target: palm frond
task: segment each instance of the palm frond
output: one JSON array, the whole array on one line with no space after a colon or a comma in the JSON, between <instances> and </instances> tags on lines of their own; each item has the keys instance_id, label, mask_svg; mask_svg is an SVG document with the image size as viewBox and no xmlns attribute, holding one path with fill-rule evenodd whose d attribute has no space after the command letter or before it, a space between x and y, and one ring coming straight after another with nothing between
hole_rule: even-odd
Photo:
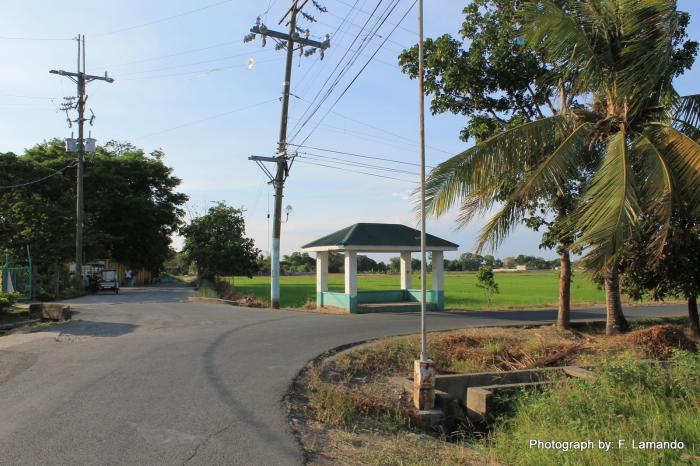
<instances>
[{"instance_id":1,"label":"palm frond","mask_svg":"<svg viewBox=\"0 0 700 466\"><path fill-rule=\"evenodd\" d=\"M506 202L502 207L487 223L482 229L477 240L476 247L477 253L481 253L484 249L488 248L492 251L496 250L504 240L516 226L520 224L526 213L526 211L521 204L516 201L511 199Z\"/></svg>"},{"instance_id":2,"label":"palm frond","mask_svg":"<svg viewBox=\"0 0 700 466\"><path fill-rule=\"evenodd\" d=\"M693 214L700 215L700 144L687 135L670 126L663 125L657 128L654 138L655 143L670 168L683 200L687 202Z\"/></svg>"},{"instance_id":3,"label":"palm frond","mask_svg":"<svg viewBox=\"0 0 700 466\"><path fill-rule=\"evenodd\" d=\"M672 171L659 149L646 134L642 134L633 144L632 150L642 162L641 167L639 184L642 188L640 194L640 200L647 215L656 221L650 223L654 226L654 230L650 232L653 238L649 246L653 258L660 259L670 232L673 209L673 193L674 185Z\"/></svg>"},{"instance_id":4,"label":"palm frond","mask_svg":"<svg viewBox=\"0 0 700 466\"><path fill-rule=\"evenodd\" d=\"M577 126L545 160L539 164L536 168L518 188L513 195L513 199L529 199L544 191L551 191L553 186L561 186L563 182L576 175L581 166L581 154L587 150L589 137L593 126L587 122Z\"/></svg>"},{"instance_id":5,"label":"palm frond","mask_svg":"<svg viewBox=\"0 0 700 466\"><path fill-rule=\"evenodd\" d=\"M575 214L577 229L582 233L573 247L589 248L589 260L612 256L624 242L632 225L636 223L640 213L640 208L635 190L633 173L626 142L626 130L622 125L619 131L608 139L605 156L582 200L581 205Z\"/></svg>"},{"instance_id":6,"label":"palm frond","mask_svg":"<svg viewBox=\"0 0 700 466\"><path fill-rule=\"evenodd\" d=\"M673 117L674 121L681 123L685 126L687 126L696 131L700 131L700 94L696 94L680 97L675 103L674 113Z\"/></svg>"},{"instance_id":7,"label":"palm frond","mask_svg":"<svg viewBox=\"0 0 700 466\"><path fill-rule=\"evenodd\" d=\"M657 104L662 97L666 86L670 87L672 77L668 72L673 52L673 39L678 27L678 16L675 0L619 0L619 9L618 14L621 18L619 59L615 70L617 99L623 99L630 119L632 119L646 108ZM618 104L624 103L620 100Z\"/></svg>"},{"instance_id":8,"label":"palm frond","mask_svg":"<svg viewBox=\"0 0 700 466\"><path fill-rule=\"evenodd\" d=\"M521 14L521 21L526 42L530 47L540 50L550 63L566 63L572 78L575 74L574 92L585 91L595 87L603 80L605 70L612 66L612 55L609 49L601 53L601 48L607 47L604 39L592 33L598 29L591 27L597 22L591 11L585 11L581 4L586 2L571 2L566 5L570 11L565 10L563 6L552 0L532 0L524 4Z\"/></svg>"},{"instance_id":9,"label":"palm frond","mask_svg":"<svg viewBox=\"0 0 700 466\"><path fill-rule=\"evenodd\" d=\"M426 181L426 203L428 214L439 217L456 204L477 192L487 202L495 201L507 183L512 182L515 173L521 170L527 170L538 164L561 139L570 125L571 119L565 115L556 115L523 124L492 137L441 163L431 171Z\"/></svg>"}]
</instances>

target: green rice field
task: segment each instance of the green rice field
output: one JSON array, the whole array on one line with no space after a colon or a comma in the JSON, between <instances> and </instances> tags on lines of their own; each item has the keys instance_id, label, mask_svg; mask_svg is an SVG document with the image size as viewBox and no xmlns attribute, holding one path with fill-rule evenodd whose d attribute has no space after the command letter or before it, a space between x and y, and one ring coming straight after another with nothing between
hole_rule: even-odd
<instances>
[{"instance_id":1,"label":"green rice field","mask_svg":"<svg viewBox=\"0 0 700 466\"><path fill-rule=\"evenodd\" d=\"M497 273L495 277L501 292L493 297L490 306L483 291L476 287L476 273L462 272L447 272L445 276L445 303L447 309L463 309L470 310L489 309L538 308L556 305L558 298L558 271L543 271L539 272ZM308 303L315 301L315 275L310 276L283 276L281 283L281 306L290 308L303 306ZM604 303L604 292L584 274L575 274L572 286L572 302L576 305L591 305ZM358 275L358 291L390 290L399 288L399 276L383 274ZM229 278L241 292L264 299L269 299L269 276L251 278L243 277ZM330 291L344 292L344 278L342 274L329 274ZM419 276L414 275L413 288L418 288L420 283Z\"/></svg>"}]
</instances>

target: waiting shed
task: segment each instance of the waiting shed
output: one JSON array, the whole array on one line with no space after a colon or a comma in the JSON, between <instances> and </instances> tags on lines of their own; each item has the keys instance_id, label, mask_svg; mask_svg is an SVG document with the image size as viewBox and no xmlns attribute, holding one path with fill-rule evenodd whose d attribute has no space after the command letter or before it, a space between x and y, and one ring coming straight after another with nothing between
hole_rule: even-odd
<instances>
[{"instance_id":1,"label":"waiting shed","mask_svg":"<svg viewBox=\"0 0 700 466\"><path fill-rule=\"evenodd\" d=\"M420 231L402 224L358 223L302 246L305 251L316 253L317 293L317 307L331 306L344 309L351 313L357 313L391 311L411 311L420 309L420 290L412 288L411 254L420 251ZM378 291L358 291L357 284L357 253L400 253L400 288L396 290ZM426 250L431 253L432 267L432 287L427 292L426 306L428 310L437 311L444 309L444 252L457 250L458 245L427 233L426 238ZM344 293L330 292L328 288L328 260L330 252L344 253Z\"/></svg>"}]
</instances>

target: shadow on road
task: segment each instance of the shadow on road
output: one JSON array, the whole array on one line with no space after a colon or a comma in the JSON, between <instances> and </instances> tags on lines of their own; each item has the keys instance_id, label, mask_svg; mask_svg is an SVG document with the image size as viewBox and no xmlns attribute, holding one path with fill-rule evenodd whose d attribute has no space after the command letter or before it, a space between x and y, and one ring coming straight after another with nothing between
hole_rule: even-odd
<instances>
[{"instance_id":1,"label":"shadow on road","mask_svg":"<svg viewBox=\"0 0 700 466\"><path fill-rule=\"evenodd\" d=\"M79 320L68 323L61 327L61 334L64 335L93 337L117 337L132 333L138 328L138 325L122 323L104 322L99 322L84 320ZM49 327L38 331L41 332L56 332L56 327Z\"/></svg>"},{"instance_id":2,"label":"shadow on road","mask_svg":"<svg viewBox=\"0 0 700 466\"><path fill-rule=\"evenodd\" d=\"M203 356L205 370L209 383L214 387L220 400L231 408L233 415L241 421L252 427L251 431L271 447L288 456L300 457L300 452L285 445L278 433L272 431L265 422L257 418L255 412L247 407L245 403L238 400L231 389L235 383L236 375L234 371L227 377L220 373L215 360L217 352L224 341L240 331L252 327L290 319L294 317L281 317L283 318L270 319L237 327L222 334L213 342L209 346Z\"/></svg>"}]
</instances>

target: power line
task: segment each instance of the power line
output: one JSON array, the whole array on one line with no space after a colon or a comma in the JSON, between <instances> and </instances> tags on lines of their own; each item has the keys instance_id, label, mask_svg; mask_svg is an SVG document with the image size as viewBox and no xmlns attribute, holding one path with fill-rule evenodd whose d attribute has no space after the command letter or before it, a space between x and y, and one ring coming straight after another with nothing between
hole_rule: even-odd
<instances>
[{"instance_id":1,"label":"power line","mask_svg":"<svg viewBox=\"0 0 700 466\"><path fill-rule=\"evenodd\" d=\"M414 181L398 178L382 175L366 172L361 171L342 168L335 166L329 165L313 162L303 160L299 160L300 163L333 169L338 170L345 172L361 174L374 177L392 180L410 183L417 183Z\"/></svg>"},{"instance_id":2,"label":"power line","mask_svg":"<svg viewBox=\"0 0 700 466\"><path fill-rule=\"evenodd\" d=\"M338 163L342 165L346 165L353 166L381 171L385 171L410 175L418 176L418 173L398 169L390 167L382 166L359 162L349 161L345 159L306 152L298 152L300 158L307 158L315 160L322 160L320 161L330 160Z\"/></svg>"},{"instance_id":3,"label":"power line","mask_svg":"<svg viewBox=\"0 0 700 466\"><path fill-rule=\"evenodd\" d=\"M134 138L135 140L142 139L161 134L173 131L207 121L219 118L235 113L251 109L270 103L279 101L276 97L275 99L265 101L217 114L209 116L196 120L166 129L150 133Z\"/></svg>"},{"instance_id":4,"label":"power line","mask_svg":"<svg viewBox=\"0 0 700 466\"><path fill-rule=\"evenodd\" d=\"M55 170L55 172L42 178L27 182L14 185L6 186L0 186L0 189L5 190L18 188L28 186L39 183L56 176L62 174L62 172L69 168L75 167L77 165L77 161L73 161L68 165L59 170ZM50 170L54 170L47 167L42 167Z\"/></svg>"},{"instance_id":5,"label":"power line","mask_svg":"<svg viewBox=\"0 0 700 466\"><path fill-rule=\"evenodd\" d=\"M406 144L418 144L418 141L410 139L397 133L395 133L385 129L357 119L344 114L330 108L330 113L334 114L344 119L378 131L397 138L406 142ZM426 146L436 151L449 155L454 155L454 152L449 151L432 146ZM307 99L294 95L295 98L310 103ZM329 110L329 107L322 107L321 110Z\"/></svg>"},{"instance_id":6,"label":"power line","mask_svg":"<svg viewBox=\"0 0 700 466\"><path fill-rule=\"evenodd\" d=\"M238 44L241 42L237 40L238 41L228 41L201 47L172 53L143 59L135 60L118 64L112 65L114 67L118 67L141 63L152 61L156 61L171 57L184 55L188 54L212 49L228 45L234 44Z\"/></svg>"},{"instance_id":7,"label":"power line","mask_svg":"<svg viewBox=\"0 0 700 466\"><path fill-rule=\"evenodd\" d=\"M293 127L294 134L290 140L294 140L318 111L323 104L330 96L340 82L353 66L357 60L361 51L368 46L371 40L378 32L384 23L378 20L370 27L370 31L355 50L351 49L360 38L364 29L369 25L371 18L370 16L355 37L343 56L338 62L333 70L312 100L312 102L303 114L301 118L302 122L301 125L297 124ZM381 15L385 21L393 10L390 4ZM380 0L374 9L373 13L379 9L384 0ZM345 59L351 51L353 52L345 64ZM394 1L394 9L398 5L399 0ZM336 76L334 76L342 64L343 66ZM321 96L325 88L325 94ZM332 83L328 85L332 78Z\"/></svg>"},{"instance_id":8,"label":"power line","mask_svg":"<svg viewBox=\"0 0 700 466\"><path fill-rule=\"evenodd\" d=\"M333 40L334 44L341 38L337 37L340 32L344 27L346 22L352 15L355 11L355 7L360 0L355 0L355 4L348 11L343 21L339 24L334 32L330 35ZM320 61L314 61L310 67L306 71L303 76L299 80L295 87L295 91L297 91L310 73L319 62ZM327 55L331 55L339 47L334 46ZM326 60L322 62L321 67L323 68L328 61ZM341 37L344 37L347 31L343 31Z\"/></svg>"},{"instance_id":9,"label":"power line","mask_svg":"<svg viewBox=\"0 0 700 466\"><path fill-rule=\"evenodd\" d=\"M241 70L247 66L238 64L228 66L203 69L178 73L174 73L162 75L136 77L119 79L122 81L132 81L145 80L169 78L174 77L198 75L207 75L216 72L218 72L240 68ZM256 66L260 64L283 61L279 58L274 58L269 60L264 60L256 62Z\"/></svg>"},{"instance_id":10,"label":"power line","mask_svg":"<svg viewBox=\"0 0 700 466\"><path fill-rule=\"evenodd\" d=\"M410 33L412 35L417 35L417 32L407 28L399 23L398 27L406 32ZM371 16L369 17L373 16L373 13L370 13L361 9L357 10L362 13ZM347 6L349 6L350 5L346 2L341 0L336 0L337 2ZM386 23L393 26L396 26L396 24L388 22L390 23Z\"/></svg>"},{"instance_id":11,"label":"power line","mask_svg":"<svg viewBox=\"0 0 700 466\"><path fill-rule=\"evenodd\" d=\"M177 14L169 16L143 23L127 27L96 35L93 37L103 37L145 27L165 22L188 15L196 13L219 6L225 4L230 3L234 0L224 0L218 2L209 4L195 9L190 10Z\"/></svg>"},{"instance_id":12,"label":"power line","mask_svg":"<svg viewBox=\"0 0 700 466\"><path fill-rule=\"evenodd\" d=\"M406 165L413 166L421 166L419 164L398 160L377 156L362 155L360 154L321 148L309 146L292 144L288 144L293 147L305 148L307 149L314 150L348 156L382 161Z\"/></svg>"},{"instance_id":13,"label":"power line","mask_svg":"<svg viewBox=\"0 0 700 466\"><path fill-rule=\"evenodd\" d=\"M126 73L122 73L120 76L128 77L140 74L151 73L189 67L191 66L215 62L227 60L235 58L239 58L243 56L250 56L250 52L245 52L223 57L216 58L187 63L178 65L174 65L146 70L134 71ZM266 52L266 50L260 52Z\"/></svg>"},{"instance_id":14,"label":"power line","mask_svg":"<svg viewBox=\"0 0 700 466\"><path fill-rule=\"evenodd\" d=\"M0 40L26 41L72 41L76 38L50 38L28 37L18 37L0 36Z\"/></svg>"},{"instance_id":15,"label":"power line","mask_svg":"<svg viewBox=\"0 0 700 466\"><path fill-rule=\"evenodd\" d=\"M399 21L385 38L384 40L360 70L334 102L326 113L319 121L317 124L301 143L303 145L308 140L328 114L338 103L349 90L369 65L382 47L405 19L416 4L418 0L415 0ZM308 121L295 133L295 137L299 134ZM385 22L388 17L388 14L384 19ZM395 8L398 4L398 0L394 7Z\"/></svg>"}]
</instances>

